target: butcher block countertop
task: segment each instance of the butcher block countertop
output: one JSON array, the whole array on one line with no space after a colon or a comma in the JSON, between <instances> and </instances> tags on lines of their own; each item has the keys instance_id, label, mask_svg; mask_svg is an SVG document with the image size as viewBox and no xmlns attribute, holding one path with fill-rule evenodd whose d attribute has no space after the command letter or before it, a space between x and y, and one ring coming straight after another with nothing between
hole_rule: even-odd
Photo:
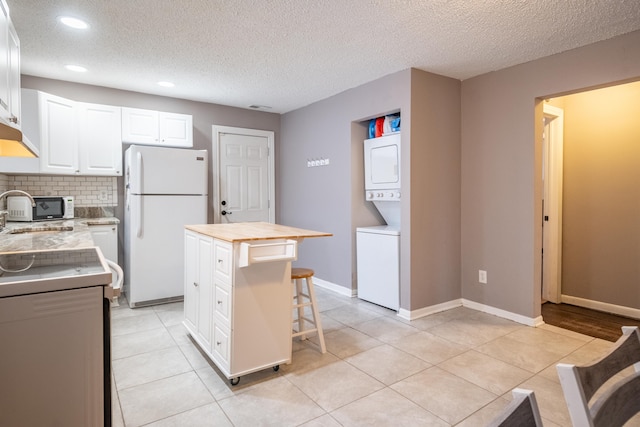
<instances>
[{"instance_id":1,"label":"butcher block countertop","mask_svg":"<svg viewBox=\"0 0 640 427\"><path fill-rule=\"evenodd\" d=\"M230 242L239 242L256 240L277 239L300 239L316 237L327 237L333 234L328 233L263 222L244 222L242 223L212 224L192 225L186 225L185 228L192 231L218 239Z\"/></svg>"}]
</instances>

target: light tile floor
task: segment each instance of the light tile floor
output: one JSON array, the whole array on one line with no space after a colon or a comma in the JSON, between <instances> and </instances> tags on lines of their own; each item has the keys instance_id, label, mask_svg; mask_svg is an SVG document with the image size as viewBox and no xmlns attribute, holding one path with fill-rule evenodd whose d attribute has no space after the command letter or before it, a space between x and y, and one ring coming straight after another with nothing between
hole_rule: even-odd
<instances>
[{"instance_id":1,"label":"light tile floor","mask_svg":"<svg viewBox=\"0 0 640 427\"><path fill-rule=\"evenodd\" d=\"M328 353L320 354L314 337L307 341L294 341L292 363L284 366L277 372L269 369L242 377L238 385L233 386L198 349L182 325L183 304L176 303L130 310L125 302L112 310L113 414L115 426L421 426L482 426L500 412L511 398L511 390L516 387L534 389L545 426L571 426L570 419L555 370L557 362L584 363L606 352L612 343L547 325L532 328L497 317L461 307L409 322L400 319L395 312L357 299L344 297L316 287ZM638 415L629 425L640 425Z\"/></svg>"}]
</instances>

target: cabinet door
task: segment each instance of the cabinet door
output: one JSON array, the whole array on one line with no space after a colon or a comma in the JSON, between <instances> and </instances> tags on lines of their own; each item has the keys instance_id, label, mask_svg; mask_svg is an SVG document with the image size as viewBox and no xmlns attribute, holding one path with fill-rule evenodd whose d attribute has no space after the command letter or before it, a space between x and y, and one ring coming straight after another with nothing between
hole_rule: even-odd
<instances>
[{"instance_id":1,"label":"cabinet door","mask_svg":"<svg viewBox=\"0 0 640 427\"><path fill-rule=\"evenodd\" d=\"M197 313L197 329L199 337L204 343L209 352L211 348L212 326L213 322L212 313L212 300L213 296L212 269L213 243L209 237L198 236L198 281L199 295Z\"/></svg>"},{"instance_id":2,"label":"cabinet door","mask_svg":"<svg viewBox=\"0 0 640 427\"><path fill-rule=\"evenodd\" d=\"M183 114L169 113L159 112L159 119L160 145L174 147L193 147L193 133L192 116Z\"/></svg>"},{"instance_id":3,"label":"cabinet door","mask_svg":"<svg viewBox=\"0 0 640 427\"><path fill-rule=\"evenodd\" d=\"M117 263L118 259L118 254L117 225L91 225L89 228L94 244L99 247L106 258Z\"/></svg>"},{"instance_id":4,"label":"cabinet door","mask_svg":"<svg viewBox=\"0 0 640 427\"><path fill-rule=\"evenodd\" d=\"M98 287L70 290L4 298L0 298L0 341L2 345L0 371L2 394L0 401L0 425L5 426L102 426L104 419L104 379L105 375L103 337L103 287Z\"/></svg>"},{"instance_id":5,"label":"cabinet door","mask_svg":"<svg viewBox=\"0 0 640 427\"><path fill-rule=\"evenodd\" d=\"M59 97L41 92L38 94L40 103L40 168L42 173L63 174L79 174L76 114L75 102Z\"/></svg>"},{"instance_id":6,"label":"cabinet door","mask_svg":"<svg viewBox=\"0 0 640 427\"><path fill-rule=\"evenodd\" d=\"M198 235L192 232L186 230L185 235L184 252L184 308L185 326L192 331L197 331L197 321L199 301L198 272Z\"/></svg>"},{"instance_id":7,"label":"cabinet door","mask_svg":"<svg viewBox=\"0 0 640 427\"><path fill-rule=\"evenodd\" d=\"M78 103L79 123L79 136L80 170L82 174L93 175L122 176L122 170L121 111L121 107L94 104Z\"/></svg>"},{"instance_id":8,"label":"cabinet door","mask_svg":"<svg viewBox=\"0 0 640 427\"><path fill-rule=\"evenodd\" d=\"M9 25L9 15L5 2L0 2L0 116L7 121L11 115L10 113L9 98L10 93L9 88L9 70L10 66L9 61L9 53L8 49L9 43L9 35L8 31Z\"/></svg>"},{"instance_id":9,"label":"cabinet door","mask_svg":"<svg viewBox=\"0 0 640 427\"><path fill-rule=\"evenodd\" d=\"M159 114L157 111L129 108L122 108L122 142L151 145L159 145Z\"/></svg>"},{"instance_id":10,"label":"cabinet door","mask_svg":"<svg viewBox=\"0 0 640 427\"><path fill-rule=\"evenodd\" d=\"M8 31L8 44L9 66L8 80L9 86L9 112L11 116L9 119L14 125L21 126L21 115L20 66L20 46L19 39L13 25L9 22Z\"/></svg>"}]
</instances>

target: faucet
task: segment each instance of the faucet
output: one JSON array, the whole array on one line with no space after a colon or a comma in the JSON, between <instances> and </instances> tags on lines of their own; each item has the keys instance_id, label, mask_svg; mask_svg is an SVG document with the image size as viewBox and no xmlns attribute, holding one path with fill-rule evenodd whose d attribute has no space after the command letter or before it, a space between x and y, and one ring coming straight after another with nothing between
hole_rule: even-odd
<instances>
[{"instance_id":1,"label":"faucet","mask_svg":"<svg viewBox=\"0 0 640 427\"><path fill-rule=\"evenodd\" d=\"M30 199L33 208L36 204L32 196L26 192L21 190L9 190L0 194L0 202L6 196L14 194L18 194L26 196ZM6 223L6 216L9 212L5 210L0 210L0 231L3 229Z\"/></svg>"}]
</instances>

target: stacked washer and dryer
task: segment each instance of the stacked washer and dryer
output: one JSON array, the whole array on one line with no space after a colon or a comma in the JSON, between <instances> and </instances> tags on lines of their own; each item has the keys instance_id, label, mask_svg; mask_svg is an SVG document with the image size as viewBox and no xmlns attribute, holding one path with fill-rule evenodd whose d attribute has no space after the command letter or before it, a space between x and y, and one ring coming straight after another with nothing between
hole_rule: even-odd
<instances>
[{"instance_id":1,"label":"stacked washer and dryer","mask_svg":"<svg viewBox=\"0 0 640 427\"><path fill-rule=\"evenodd\" d=\"M357 272L357 289L359 298L397 311L399 307L400 283L400 217L401 187L400 162L400 132L364 140L365 199L374 203L387 225L356 228Z\"/></svg>"}]
</instances>

